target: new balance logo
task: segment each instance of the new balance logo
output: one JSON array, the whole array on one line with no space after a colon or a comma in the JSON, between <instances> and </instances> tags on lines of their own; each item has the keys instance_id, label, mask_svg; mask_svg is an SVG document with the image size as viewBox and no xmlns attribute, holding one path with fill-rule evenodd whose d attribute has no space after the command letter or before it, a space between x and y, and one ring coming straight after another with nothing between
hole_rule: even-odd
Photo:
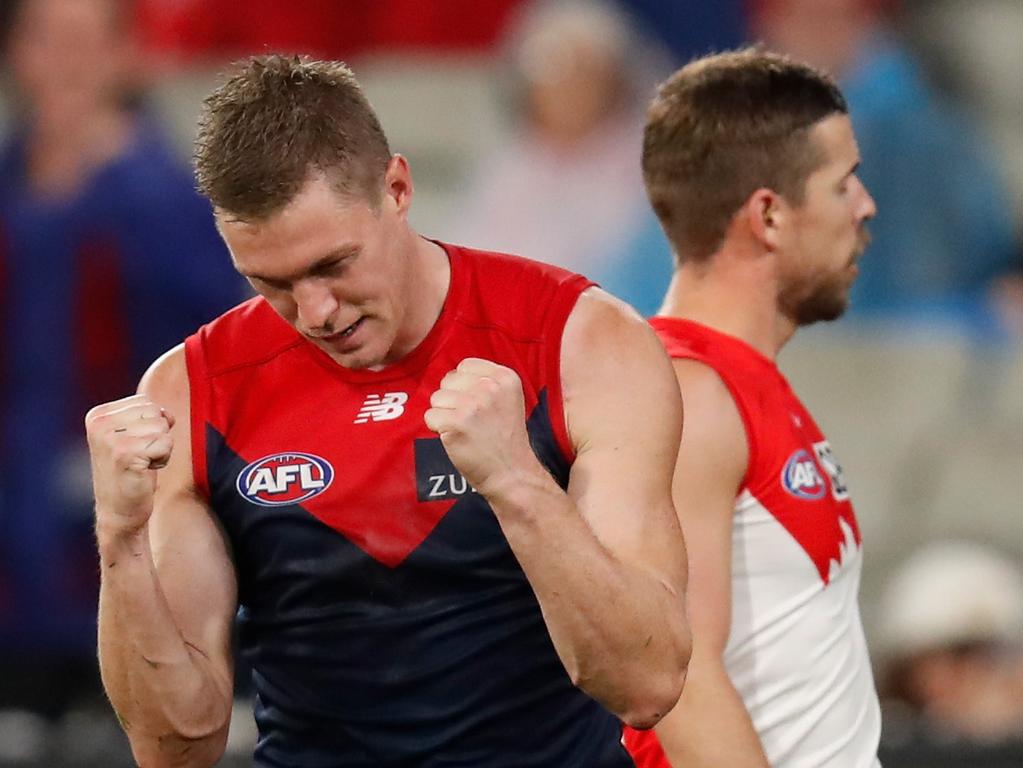
<instances>
[{"instance_id":1,"label":"new balance logo","mask_svg":"<svg viewBox=\"0 0 1023 768\"><path fill-rule=\"evenodd\" d=\"M381 395L370 394L367 398L354 421L355 424L361 424L370 421L380 421L396 419L404 413L404 407L408 399L408 394L401 392L394 392Z\"/></svg>"}]
</instances>

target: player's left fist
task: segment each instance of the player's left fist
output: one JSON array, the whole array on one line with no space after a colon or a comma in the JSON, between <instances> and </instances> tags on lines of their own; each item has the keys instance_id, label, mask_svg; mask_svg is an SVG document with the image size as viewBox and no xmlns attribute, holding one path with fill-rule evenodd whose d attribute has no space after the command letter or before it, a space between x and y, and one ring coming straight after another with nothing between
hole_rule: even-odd
<instances>
[{"instance_id":1,"label":"player's left fist","mask_svg":"<svg viewBox=\"0 0 1023 768\"><path fill-rule=\"evenodd\" d=\"M438 434L451 461L473 487L487 498L516 475L541 469L530 446L525 426L525 408L521 380L514 370L484 359L466 358L443 378L438 389L431 395L430 408L423 414L426 426Z\"/></svg>"}]
</instances>

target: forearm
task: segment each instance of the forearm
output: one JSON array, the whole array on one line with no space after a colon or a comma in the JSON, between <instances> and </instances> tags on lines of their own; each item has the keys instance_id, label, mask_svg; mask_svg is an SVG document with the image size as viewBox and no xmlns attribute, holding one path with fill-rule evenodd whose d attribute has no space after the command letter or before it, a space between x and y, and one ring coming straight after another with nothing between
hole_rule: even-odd
<instances>
[{"instance_id":1,"label":"forearm","mask_svg":"<svg viewBox=\"0 0 1023 768\"><path fill-rule=\"evenodd\" d=\"M99 610L99 655L104 686L142 766L213 765L222 752L232 701L230 676L219 675L210 659L185 639L175 621L159 583L146 529L132 536L98 534L102 577Z\"/></svg>"},{"instance_id":2,"label":"forearm","mask_svg":"<svg viewBox=\"0 0 1023 768\"><path fill-rule=\"evenodd\" d=\"M656 731L662 747L673 766L692 768L715 768L722 765L738 768L770 768L746 708L720 661L694 658L684 691L677 705L658 725Z\"/></svg>"},{"instance_id":3,"label":"forearm","mask_svg":"<svg viewBox=\"0 0 1023 768\"><path fill-rule=\"evenodd\" d=\"M666 579L650 570L621 563L602 545L571 498L546 475L534 474L520 477L488 496L505 534L538 599L554 645L573 682L635 727L651 727L678 700L691 647L682 598Z\"/></svg>"}]
</instances>

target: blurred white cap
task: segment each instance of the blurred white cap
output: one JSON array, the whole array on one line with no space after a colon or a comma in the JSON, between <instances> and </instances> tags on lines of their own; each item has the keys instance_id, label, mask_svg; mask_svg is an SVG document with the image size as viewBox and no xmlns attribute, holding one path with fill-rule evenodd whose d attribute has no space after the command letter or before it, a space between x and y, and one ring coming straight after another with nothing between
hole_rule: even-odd
<instances>
[{"instance_id":1,"label":"blurred white cap","mask_svg":"<svg viewBox=\"0 0 1023 768\"><path fill-rule=\"evenodd\" d=\"M954 644L989 641L1011 644L1023 642L1023 573L1018 565L998 552L979 544L965 541L947 541L930 544L918 550L898 568L885 587L881 598L880 632L886 651L893 655L902 656Z\"/></svg>"}]
</instances>

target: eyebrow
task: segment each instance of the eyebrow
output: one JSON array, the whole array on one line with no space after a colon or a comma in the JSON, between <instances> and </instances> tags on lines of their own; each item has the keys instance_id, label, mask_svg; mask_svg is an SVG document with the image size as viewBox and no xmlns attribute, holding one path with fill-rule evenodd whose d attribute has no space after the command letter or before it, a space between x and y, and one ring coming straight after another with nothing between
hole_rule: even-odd
<instances>
[{"instance_id":1,"label":"eyebrow","mask_svg":"<svg viewBox=\"0 0 1023 768\"><path fill-rule=\"evenodd\" d=\"M342 261L355 257L361 252L362 246L354 244L349 244L337 248L319 259L306 269L292 276L276 277L270 277L254 273L240 273L246 278L260 281L269 285L288 285L303 277L318 274Z\"/></svg>"}]
</instances>

